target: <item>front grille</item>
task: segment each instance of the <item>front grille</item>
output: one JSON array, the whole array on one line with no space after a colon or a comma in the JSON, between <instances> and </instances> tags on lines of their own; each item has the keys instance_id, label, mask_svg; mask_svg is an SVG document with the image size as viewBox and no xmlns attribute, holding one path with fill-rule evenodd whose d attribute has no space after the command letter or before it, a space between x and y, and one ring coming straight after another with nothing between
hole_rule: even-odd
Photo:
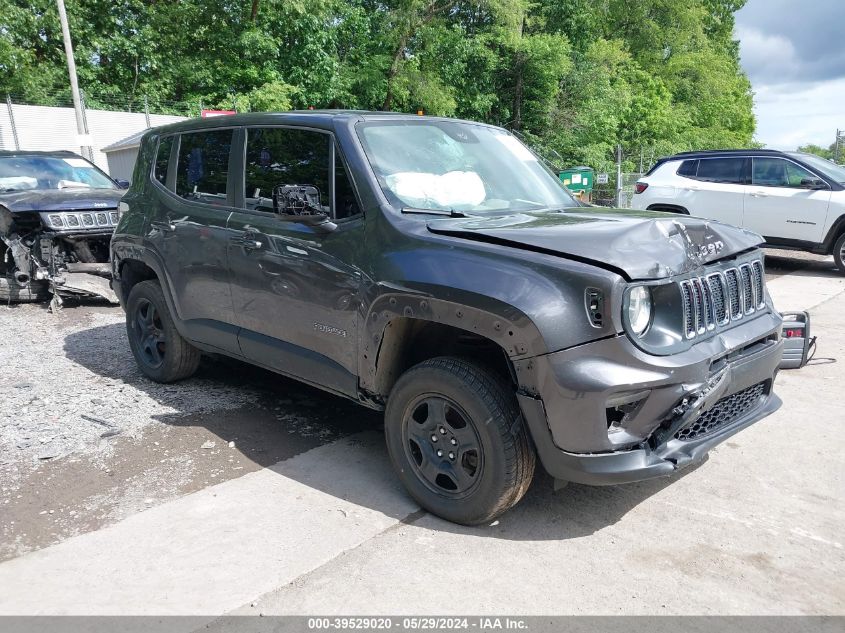
<instances>
[{"instance_id":1,"label":"front grille","mask_svg":"<svg viewBox=\"0 0 845 633\"><path fill-rule=\"evenodd\" d=\"M68 228L99 229L105 228L110 229L117 225L119 219L116 211L104 210L106 211L82 210L84 211L70 211L51 213L46 216L51 226L58 229Z\"/></svg>"},{"instance_id":2,"label":"front grille","mask_svg":"<svg viewBox=\"0 0 845 633\"><path fill-rule=\"evenodd\" d=\"M755 307L759 309L765 305L765 292L764 288L765 282L763 267L762 263L759 261L754 261L751 265L754 286L756 293L756 305Z\"/></svg>"},{"instance_id":3,"label":"front grille","mask_svg":"<svg viewBox=\"0 0 845 633\"><path fill-rule=\"evenodd\" d=\"M718 274L712 274L707 277L707 280L713 303L713 307L716 323L719 325L724 325L730 320L730 316L728 312L728 298L727 300L724 278Z\"/></svg>"},{"instance_id":4,"label":"front grille","mask_svg":"<svg viewBox=\"0 0 845 633\"><path fill-rule=\"evenodd\" d=\"M736 319L742 317L742 307L740 299L741 293L738 269L732 268L725 271L725 276L728 289L728 297L730 304L729 310L731 319Z\"/></svg>"},{"instance_id":5,"label":"front grille","mask_svg":"<svg viewBox=\"0 0 845 633\"><path fill-rule=\"evenodd\" d=\"M705 436L718 430L751 411L760 404L761 399L765 392L766 383L762 382L719 400L713 407L704 413L690 425L676 432L675 438L682 441L690 441Z\"/></svg>"},{"instance_id":6,"label":"front grille","mask_svg":"<svg viewBox=\"0 0 845 633\"><path fill-rule=\"evenodd\" d=\"M765 283L762 262L756 261L718 272L679 281L683 312L683 325L686 338L690 339L741 318L765 307Z\"/></svg>"},{"instance_id":7,"label":"front grille","mask_svg":"<svg viewBox=\"0 0 845 633\"><path fill-rule=\"evenodd\" d=\"M743 308L745 313L749 314L754 311L756 304L754 294L755 296L755 291L752 280L751 269L749 265L741 265L740 270L742 279L743 293Z\"/></svg>"}]
</instances>

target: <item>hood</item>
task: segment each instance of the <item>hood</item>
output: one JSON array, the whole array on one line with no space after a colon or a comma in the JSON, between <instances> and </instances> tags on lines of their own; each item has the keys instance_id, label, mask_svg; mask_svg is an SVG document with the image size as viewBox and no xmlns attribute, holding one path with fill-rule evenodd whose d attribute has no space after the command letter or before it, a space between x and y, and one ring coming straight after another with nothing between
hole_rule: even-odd
<instances>
[{"instance_id":1,"label":"hood","mask_svg":"<svg viewBox=\"0 0 845 633\"><path fill-rule=\"evenodd\" d=\"M32 211L61 211L103 209L116 209L118 201L126 192L122 190L113 189L65 188L65 189L32 190L4 193L0 194L0 206L6 207L13 213Z\"/></svg>"},{"instance_id":2,"label":"hood","mask_svg":"<svg viewBox=\"0 0 845 633\"><path fill-rule=\"evenodd\" d=\"M503 216L434 220L427 222L428 230L435 233L558 255L612 270L631 280L664 278L693 271L703 265L754 248L764 241L758 234L721 223L683 215L671 215L667 213L579 207L556 212L530 212Z\"/></svg>"}]
</instances>

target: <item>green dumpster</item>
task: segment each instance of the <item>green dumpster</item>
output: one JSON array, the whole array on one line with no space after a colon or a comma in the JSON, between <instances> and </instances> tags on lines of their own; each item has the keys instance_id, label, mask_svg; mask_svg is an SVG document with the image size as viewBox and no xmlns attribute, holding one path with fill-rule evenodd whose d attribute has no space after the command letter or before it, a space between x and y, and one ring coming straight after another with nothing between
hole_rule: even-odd
<instances>
[{"instance_id":1,"label":"green dumpster","mask_svg":"<svg viewBox=\"0 0 845 633\"><path fill-rule=\"evenodd\" d=\"M592 168L584 166L578 166L573 168L565 169L559 173L559 178L570 191L576 194L579 198L588 200L591 196L595 179L594 171Z\"/></svg>"}]
</instances>

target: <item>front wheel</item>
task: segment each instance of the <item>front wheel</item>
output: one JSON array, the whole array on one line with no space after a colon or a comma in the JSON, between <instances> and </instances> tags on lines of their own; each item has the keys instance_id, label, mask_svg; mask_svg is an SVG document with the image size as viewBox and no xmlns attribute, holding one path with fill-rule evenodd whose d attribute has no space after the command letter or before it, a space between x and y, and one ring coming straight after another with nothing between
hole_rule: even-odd
<instances>
[{"instance_id":1,"label":"front wheel","mask_svg":"<svg viewBox=\"0 0 845 633\"><path fill-rule=\"evenodd\" d=\"M471 362L459 358L439 357L420 363L403 374L394 386L387 404L385 423L387 446L393 465L411 496L425 509L443 518L460 524L473 525L490 521L516 504L528 489L535 468L535 454L510 386L494 374Z\"/></svg>"},{"instance_id":2,"label":"front wheel","mask_svg":"<svg viewBox=\"0 0 845 633\"><path fill-rule=\"evenodd\" d=\"M845 233L842 233L836 241L833 248L833 254L835 262L841 274L845 274Z\"/></svg>"}]
</instances>

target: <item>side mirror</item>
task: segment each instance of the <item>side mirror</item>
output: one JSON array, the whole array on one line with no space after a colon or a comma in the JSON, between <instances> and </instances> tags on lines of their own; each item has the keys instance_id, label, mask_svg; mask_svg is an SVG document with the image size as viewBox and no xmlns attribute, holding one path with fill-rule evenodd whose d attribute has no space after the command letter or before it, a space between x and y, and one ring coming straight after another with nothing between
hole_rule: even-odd
<instances>
[{"instance_id":1,"label":"side mirror","mask_svg":"<svg viewBox=\"0 0 845 633\"><path fill-rule=\"evenodd\" d=\"M827 189L828 187L826 182L818 178L805 178L801 180L800 185L801 188L816 190Z\"/></svg>"},{"instance_id":2,"label":"side mirror","mask_svg":"<svg viewBox=\"0 0 845 633\"><path fill-rule=\"evenodd\" d=\"M115 179L115 181L119 188L124 189L128 189L130 185L130 181L125 179Z\"/></svg>"},{"instance_id":3,"label":"side mirror","mask_svg":"<svg viewBox=\"0 0 845 633\"><path fill-rule=\"evenodd\" d=\"M323 232L332 232L338 227L332 222L320 203L320 193L317 187L310 185L279 185L273 189L273 207L282 220L302 224Z\"/></svg>"}]
</instances>

